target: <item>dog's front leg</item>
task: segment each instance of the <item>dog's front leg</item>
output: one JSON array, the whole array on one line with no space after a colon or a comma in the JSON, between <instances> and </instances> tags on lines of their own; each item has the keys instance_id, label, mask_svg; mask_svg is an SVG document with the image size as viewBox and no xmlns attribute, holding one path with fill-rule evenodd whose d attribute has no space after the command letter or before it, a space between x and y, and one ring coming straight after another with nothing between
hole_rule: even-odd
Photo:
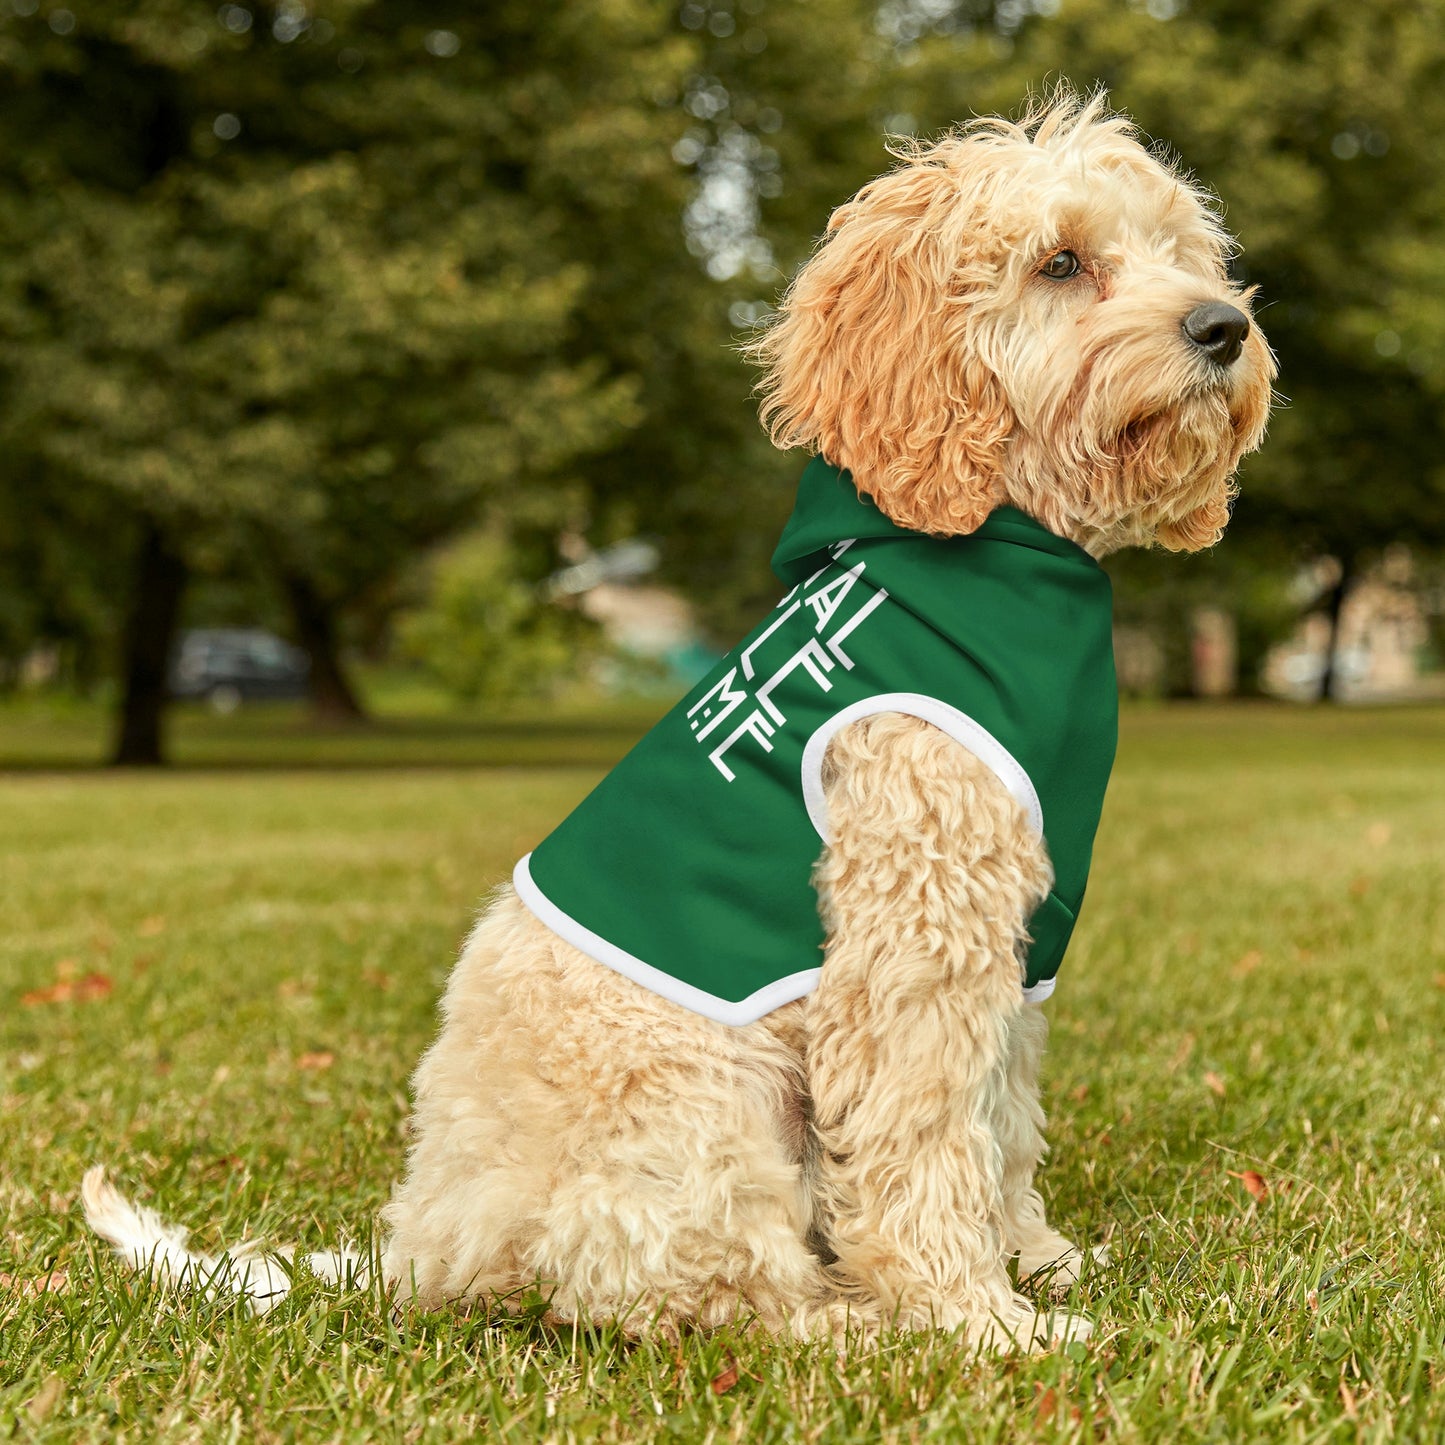
<instances>
[{"instance_id":1,"label":"dog's front leg","mask_svg":"<svg viewBox=\"0 0 1445 1445\"><path fill-rule=\"evenodd\" d=\"M995 1102L994 1127L1001 1153L1003 1168L1004 1242L1007 1252L1018 1257L1018 1276L1022 1280L1032 1277L1057 1293L1065 1292L1079 1277L1085 1260L1080 1250L1048 1224L1043 1200L1035 1187L1035 1172L1047 1149L1044 1137L1045 1116L1039 1100L1039 1071L1049 1028L1040 1005L1025 1004L1011 1024L1008 1054L1002 1085ZM1107 1251L1101 1245L1093 1251L1095 1259L1107 1258Z\"/></svg>"},{"instance_id":2,"label":"dog's front leg","mask_svg":"<svg viewBox=\"0 0 1445 1445\"><path fill-rule=\"evenodd\" d=\"M815 874L828 937L820 984L809 1005L809 1079L816 1127L818 1211L840 1281L867 1309L891 1313L903 1327L967 1326L970 1339L989 1345L1034 1344L1087 1333L1086 1321L1036 1317L1034 1305L1013 1292L1008 1276L1003 1160L995 1113L1006 1085L1010 1030L1023 1007L1017 953L1030 913L1051 882L1047 856L1020 809L990 769L942 732L909 716L882 714L851 725L833 741L824 778L832 839Z\"/></svg>"}]
</instances>

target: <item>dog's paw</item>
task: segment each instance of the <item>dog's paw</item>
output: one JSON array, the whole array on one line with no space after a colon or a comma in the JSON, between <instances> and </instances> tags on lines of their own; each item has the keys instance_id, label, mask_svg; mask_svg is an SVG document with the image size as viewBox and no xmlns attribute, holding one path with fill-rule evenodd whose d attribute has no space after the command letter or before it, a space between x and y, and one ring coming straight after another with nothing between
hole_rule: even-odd
<instances>
[{"instance_id":1,"label":"dog's paw","mask_svg":"<svg viewBox=\"0 0 1445 1445\"><path fill-rule=\"evenodd\" d=\"M1084 1315L1065 1311L1054 1311L1039 1317L1040 1323L1035 1335L1039 1348L1051 1348L1089 1340L1094 1328L1093 1321Z\"/></svg>"},{"instance_id":2,"label":"dog's paw","mask_svg":"<svg viewBox=\"0 0 1445 1445\"><path fill-rule=\"evenodd\" d=\"M1092 1247L1086 1254L1059 1236L1056 1245L1049 1249L1020 1252L1018 1270L1019 1283L1037 1289L1044 1289L1056 1295L1067 1293L1078 1281L1085 1269L1087 1260L1098 1266L1107 1263L1110 1256L1109 1247L1103 1244Z\"/></svg>"},{"instance_id":3,"label":"dog's paw","mask_svg":"<svg viewBox=\"0 0 1445 1445\"><path fill-rule=\"evenodd\" d=\"M981 1351L1000 1352L1022 1351L1031 1353L1044 1351L1074 1342L1088 1340L1094 1325L1086 1316L1062 1311L1041 1311L1029 1300L1016 1296L1009 1308L992 1316L986 1324L969 1334L970 1341Z\"/></svg>"}]
</instances>

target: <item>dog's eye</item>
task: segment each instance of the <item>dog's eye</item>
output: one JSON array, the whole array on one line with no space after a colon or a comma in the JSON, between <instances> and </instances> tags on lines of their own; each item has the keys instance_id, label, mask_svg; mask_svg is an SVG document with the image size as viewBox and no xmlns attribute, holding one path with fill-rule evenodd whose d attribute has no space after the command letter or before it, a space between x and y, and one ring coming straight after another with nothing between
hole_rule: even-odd
<instances>
[{"instance_id":1,"label":"dog's eye","mask_svg":"<svg viewBox=\"0 0 1445 1445\"><path fill-rule=\"evenodd\" d=\"M1049 257L1040 268L1040 273L1050 279L1059 280L1070 279L1081 271L1081 264L1076 254L1069 250L1061 250Z\"/></svg>"}]
</instances>

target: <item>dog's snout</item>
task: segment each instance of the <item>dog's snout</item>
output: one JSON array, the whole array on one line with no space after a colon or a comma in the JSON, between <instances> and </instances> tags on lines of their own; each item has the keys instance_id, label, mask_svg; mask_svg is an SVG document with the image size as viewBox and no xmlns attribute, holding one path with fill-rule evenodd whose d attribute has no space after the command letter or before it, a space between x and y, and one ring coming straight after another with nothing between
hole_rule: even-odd
<instances>
[{"instance_id":1,"label":"dog's snout","mask_svg":"<svg viewBox=\"0 0 1445 1445\"><path fill-rule=\"evenodd\" d=\"M1229 366L1240 356L1244 341L1250 332L1250 321L1240 310L1225 303L1211 302L1196 306L1183 320L1182 326L1187 338L1213 362L1222 366Z\"/></svg>"}]
</instances>

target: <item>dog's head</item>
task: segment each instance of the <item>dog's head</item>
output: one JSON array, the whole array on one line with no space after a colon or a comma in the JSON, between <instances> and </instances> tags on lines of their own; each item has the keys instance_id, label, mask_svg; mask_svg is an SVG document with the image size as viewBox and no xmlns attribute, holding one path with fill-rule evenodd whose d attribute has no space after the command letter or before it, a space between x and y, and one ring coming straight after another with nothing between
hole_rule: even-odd
<instances>
[{"instance_id":1,"label":"dog's head","mask_svg":"<svg viewBox=\"0 0 1445 1445\"><path fill-rule=\"evenodd\" d=\"M859 488L899 524L933 534L967 534L999 504L1011 503L1099 554L1133 542L1194 550L1216 542L1227 521L1236 464L1263 438L1274 368L1272 355L1226 269L1231 244L1209 199L1137 140L1132 127L1103 102L1059 91L1019 123L981 119L931 145L909 145L898 167L868 185L833 215L824 241L793 281L772 324L750 348L764 367L763 418L780 447L808 446L852 473Z\"/></svg>"}]
</instances>

